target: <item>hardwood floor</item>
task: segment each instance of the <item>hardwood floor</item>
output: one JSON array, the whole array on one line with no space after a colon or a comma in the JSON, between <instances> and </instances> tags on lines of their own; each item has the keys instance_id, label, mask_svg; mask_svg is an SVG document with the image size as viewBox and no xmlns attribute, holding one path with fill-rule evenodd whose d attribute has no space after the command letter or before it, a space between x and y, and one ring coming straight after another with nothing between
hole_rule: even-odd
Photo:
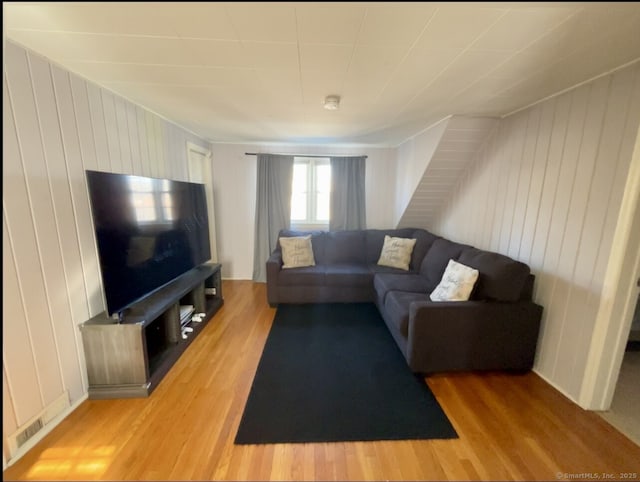
<instances>
[{"instance_id":1,"label":"hardwood floor","mask_svg":"<svg viewBox=\"0 0 640 482\"><path fill-rule=\"evenodd\" d=\"M87 400L19 461L4 471L4 480L152 480L430 480L558 480L555 474L564 474L561 479L595 479L588 474L611 474L613 479L640 480L640 448L595 414L581 409L532 373L517 376L499 373L439 375L426 380L458 433L459 439L443 440L237 446L232 444L275 311L267 305L265 285L244 281L224 281L225 305L178 361L148 399Z\"/></svg>"}]
</instances>

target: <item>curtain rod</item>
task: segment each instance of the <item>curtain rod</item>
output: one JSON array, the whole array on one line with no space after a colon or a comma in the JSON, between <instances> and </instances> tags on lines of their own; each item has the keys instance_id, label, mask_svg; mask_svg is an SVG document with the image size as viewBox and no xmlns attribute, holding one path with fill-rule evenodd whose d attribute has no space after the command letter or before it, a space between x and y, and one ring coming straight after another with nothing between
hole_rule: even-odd
<instances>
[{"instance_id":1,"label":"curtain rod","mask_svg":"<svg viewBox=\"0 0 640 482\"><path fill-rule=\"evenodd\" d=\"M272 154L270 155L287 155L296 157L319 158L342 157L361 157L368 158L368 156L364 156L342 155L315 155L297 154L293 154L287 153L283 154L267 153L261 153L245 152L245 155Z\"/></svg>"}]
</instances>

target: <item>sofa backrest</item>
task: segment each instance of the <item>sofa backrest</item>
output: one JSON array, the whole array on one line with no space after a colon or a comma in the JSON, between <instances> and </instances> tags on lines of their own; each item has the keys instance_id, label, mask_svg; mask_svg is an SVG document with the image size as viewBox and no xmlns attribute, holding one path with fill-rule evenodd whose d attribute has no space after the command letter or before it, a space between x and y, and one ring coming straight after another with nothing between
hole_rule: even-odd
<instances>
[{"instance_id":1,"label":"sofa backrest","mask_svg":"<svg viewBox=\"0 0 640 482\"><path fill-rule=\"evenodd\" d=\"M410 268L413 271L418 272L426 254L430 249L435 241L441 238L423 229L415 229L409 237L417 240L413 250Z\"/></svg>"},{"instance_id":2,"label":"sofa backrest","mask_svg":"<svg viewBox=\"0 0 640 482\"><path fill-rule=\"evenodd\" d=\"M341 264L348 263L369 264L376 264L380 256L386 235L417 240L413 250L410 265L410 271L417 272L425 255L433 243L438 237L423 229L407 228L398 229L373 229L329 232L325 231L306 231L287 229L280 231L279 237L291 237L311 235L311 240L316 264ZM282 251L278 241L275 251Z\"/></svg>"},{"instance_id":3,"label":"sofa backrest","mask_svg":"<svg viewBox=\"0 0 640 482\"><path fill-rule=\"evenodd\" d=\"M370 229L366 230L366 260L367 264L376 264L380 256L384 242L385 236L405 238L410 238L414 230L410 228L404 228L402 229Z\"/></svg>"},{"instance_id":4,"label":"sofa backrest","mask_svg":"<svg viewBox=\"0 0 640 482\"><path fill-rule=\"evenodd\" d=\"M463 250L471 246L460 244L443 238L439 238L434 240L423 259L420 269L420 274L426 278L427 284L427 292L430 293L440 282L450 259L457 260Z\"/></svg>"},{"instance_id":5,"label":"sofa backrest","mask_svg":"<svg viewBox=\"0 0 640 482\"><path fill-rule=\"evenodd\" d=\"M470 299L482 300L513 301L520 300L531 269L525 264L498 253L485 251L475 248L466 248L460 255L457 261L478 270L479 276Z\"/></svg>"},{"instance_id":6,"label":"sofa backrest","mask_svg":"<svg viewBox=\"0 0 640 482\"><path fill-rule=\"evenodd\" d=\"M286 229L279 232L279 237L292 237L305 236L310 234L311 236L312 247L314 255L315 264L323 264L325 261L325 249L327 233L323 231L302 231ZM280 252L282 249L278 240L275 250Z\"/></svg>"},{"instance_id":7,"label":"sofa backrest","mask_svg":"<svg viewBox=\"0 0 640 482\"><path fill-rule=\"evenodd\" d=\"M344 231L332 231L326 232L325 257L324 263L328 264L345 264L349 263L366 264L366 241L365 230L346 230Z\"/></svg>"}]
</instances>

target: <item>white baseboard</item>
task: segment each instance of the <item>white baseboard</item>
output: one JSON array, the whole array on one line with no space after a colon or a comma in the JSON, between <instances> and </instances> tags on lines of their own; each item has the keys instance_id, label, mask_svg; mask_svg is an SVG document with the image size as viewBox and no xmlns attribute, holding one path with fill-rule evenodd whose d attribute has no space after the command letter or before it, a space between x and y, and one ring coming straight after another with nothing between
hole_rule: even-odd
<instances>
[{"instance_id":1,"label":"white baseboard","mask_svg":"<svg viewBox=\"0 0 640 482\"><path fill-rule=\"evenodd\" d=\"M555 383L547 378L546 376L541 373L534 367L532 371L541 378L548 384L567 398L572 402L577 405L586 410L586 408L581 406L576 400L563 389Z\"/></svg>"}]
</instances>

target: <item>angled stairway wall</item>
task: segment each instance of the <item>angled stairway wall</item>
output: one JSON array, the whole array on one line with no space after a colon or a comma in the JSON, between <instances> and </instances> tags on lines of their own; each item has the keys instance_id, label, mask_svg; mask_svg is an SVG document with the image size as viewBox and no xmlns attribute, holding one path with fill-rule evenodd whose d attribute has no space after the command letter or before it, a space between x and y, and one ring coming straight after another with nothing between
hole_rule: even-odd
<instances>
[{"instance_id":1,"label":"angled stairway wall","mask_svg":"<svg viewBox=\"0 0 640 482\"><path fill-rule=\"evenodd\" d=\"M395 219L398 227L419 227L429 229L434 219L469 164L480 150L485 140L498 123L498 119L487 117L468 117L455 115L448 117L407 141L398 147L398 167L396 185L396 204Z\"/></svg>"}]
</instances>

